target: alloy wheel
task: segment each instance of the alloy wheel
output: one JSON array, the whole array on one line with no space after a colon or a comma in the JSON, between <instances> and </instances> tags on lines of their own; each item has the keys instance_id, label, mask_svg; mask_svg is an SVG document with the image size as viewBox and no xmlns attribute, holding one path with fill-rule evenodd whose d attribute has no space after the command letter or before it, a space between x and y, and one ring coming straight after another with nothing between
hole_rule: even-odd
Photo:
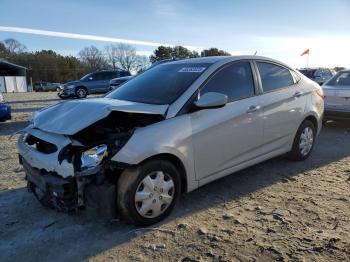
<instances>
[{"instance_id":1,"label":"alloy wheel","mask_svg":"<svg viewBox=\"0 0 350 262\"><path fill-rule=\"evenodd\" d=\"M86 97L86 90L82 88L80 88L77 90L77 94L79 98L82 98Z\"/></svg>"}]
</instances>

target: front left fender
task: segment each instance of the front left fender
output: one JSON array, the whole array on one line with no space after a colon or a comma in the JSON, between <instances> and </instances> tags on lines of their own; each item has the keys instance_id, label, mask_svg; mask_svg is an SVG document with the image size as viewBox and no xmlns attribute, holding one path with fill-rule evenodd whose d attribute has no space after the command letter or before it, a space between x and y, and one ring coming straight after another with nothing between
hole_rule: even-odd
<instances>
[{"instance_id":1,"label":"front left fender","mask_svg":"<svg viewBox=\"0 0 350 262\"><path fill-rule=\"evenodd\" d=\"M112 157L112 161L115 161L132 165L136 165L149 158L161 154L170 154L175 156L182 162L186 172L188 191L190 191L198 187L198 182L195 178L194 162L192 140L191 136L192 134L191 122L188 114L165 120L140 129L136 129L134 133L123 148L114 156Z\"/></svg>"}]
</instances>

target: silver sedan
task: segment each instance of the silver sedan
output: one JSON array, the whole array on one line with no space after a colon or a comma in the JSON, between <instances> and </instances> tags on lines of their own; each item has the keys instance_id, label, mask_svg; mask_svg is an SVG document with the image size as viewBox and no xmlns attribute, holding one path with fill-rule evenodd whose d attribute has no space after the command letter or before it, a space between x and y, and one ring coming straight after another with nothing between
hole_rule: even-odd
<instances>
[{"instance_id":1,"label":"silver sedan","mask_svg":"<svg viewBox=\"0 0 350 262\"><path fill-rule=\"evenodd\" d=\"M325 119L350 119L350 70L344 70L339 72L332 78L322 86L325 94Z\"/></svg>"},{"instance_id":2,"label":"silver sedan","mask_svg":"<svg viewBox=\"0 0 350 262\"><path fill-rule=\"evenodd\" d=\"M89 201L96 202L90 206L101 206L101 210L117 210L125 221L138 225L149 225L160 221L170 214L181 194L193 190L210 182L266 160L287 153L292 160L304 160L310 156L317 136L321 129L324 105L323 92L319 85L283 63L269 58L254 56L211 57L182 60L160 64L133 78L103 98L71 101L57 104L37 113L18 142L19 158L25 169L29 188L44 205L60 210L74 210L82 206L89 207Z\"/></svg>"}]
</instances>

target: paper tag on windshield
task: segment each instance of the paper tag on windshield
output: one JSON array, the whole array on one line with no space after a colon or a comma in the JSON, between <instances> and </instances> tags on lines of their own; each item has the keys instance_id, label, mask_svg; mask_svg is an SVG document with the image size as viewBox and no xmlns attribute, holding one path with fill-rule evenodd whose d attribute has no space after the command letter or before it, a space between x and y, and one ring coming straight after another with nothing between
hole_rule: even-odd
<instances>
[{"instance_id":1,"label":"paper tag on windshield","mask_svg":"<svg viewBox=\"0 0 350 262\"><path fill-rule=\"evenodd\" d=\"M199 73L203 72L206 68L207 67L185 67L181 69L177 72L190 73Z\"/></svg>"}]
</instances>

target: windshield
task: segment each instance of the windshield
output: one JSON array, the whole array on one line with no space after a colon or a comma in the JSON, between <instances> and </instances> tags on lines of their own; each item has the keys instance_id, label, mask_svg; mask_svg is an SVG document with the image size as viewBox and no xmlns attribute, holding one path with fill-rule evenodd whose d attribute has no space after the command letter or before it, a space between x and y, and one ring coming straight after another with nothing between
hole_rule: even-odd
<instances>
[{"instance_id":1,"label":"windshield","mask_svg":"<svg viewBox=\"0 0 350 262\"><path fill-rule=\"evenodd\" d=\"M84 76L79 80L83 80L82 81L88 80L88 78L93 74L89 73L91 74L88 74Z\"/></svg>"},{"instance_id":2,"label":"windshield","mask_svg":"<svg viewBox=\"0 0 350 262\"><path fill-rule=\"evenodd\" d=\"M167 64L162 64L148 70L136 77L123 84L121 87L110 93L106 97L111 98L149 104L170 104L174 102L211 64L205 63L179 63L181 64L173 63L165 63Z\"/></svg>"}]
</instances>

